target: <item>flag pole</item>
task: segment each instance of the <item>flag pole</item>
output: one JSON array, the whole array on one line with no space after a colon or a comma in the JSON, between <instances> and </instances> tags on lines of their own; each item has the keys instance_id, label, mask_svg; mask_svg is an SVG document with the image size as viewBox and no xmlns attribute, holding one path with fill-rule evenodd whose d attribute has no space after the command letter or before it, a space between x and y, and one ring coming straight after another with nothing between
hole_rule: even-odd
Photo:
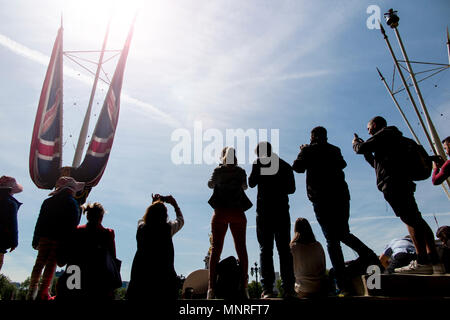
<instances>
[{"instance_id":1,"label":"flag pole","mask_svg":"<svg viewBox=\"0 0 450 320\"><path fill-rule=\"evenodd\" d=\"M449 65L450 63L450 37L448 27L447 28L447 45L448 53Z\"/></svg>"},{"instance_id":2,"label":"flag pole","mask_svg":"<svg viewBox=\"0 0 450 320\"><path fill-rule=\"evenodd\" d=\"M110 26L111 20L110 18L107 28L98 63L94 81L91 93L87 110L84 119L80 133L72 165L73 169L79 167L81 160L82 155L86 141L89 125L92 106L99 77L102 66L104 54L106 47Z\"/></svg>"},{"instance_id":3,"label":"flag pole","mask_svg":"<svg viewBox=\"0 0 450 320\"><path fill-rule=\"evenodd\" d=\"M428 130L427 130L418 110L402 72L398 62L395 56L384 29L380 22L381 31L387 44L396 66L398 70L404 86L406 90L423 129L434 154L442 157L445 161L447 158L439 137L429 114L412 68L401 38L397 28L399 19L394 10L390 9L388 13L385 14L387 20L387 24L394 30L398 41L412 81L428 126ZM445 181L450 188L450 177ZM444 189L450 200L450 195L444 185ZM432 140L430 137L431 133Z\"/></svg>"},{"instance_id":4,"label":"flag pole","mask_svg":"<svg viewBox=\"0 0 450 320\"><path fill-rule=\"evenodd\" d=\"M447 159L445 152L442 146L441 141L432 122L424 100L417 82L411 65L399 33L397 27L393 27L394 31L396 35L404 58L414 87L424 114L428 127L429 132L430 132L437 152L443 159Z\"/></svg>"},{"instance_id":5,"label":"flag pole","mask_svg":"<svg viewBox=\"0 0 450 320\"><path fill-rule=\"evenodd\" d=\"M387 36L384 28L380 21L380 29L386 43L388 47L390 53L393 59L394 63L402 81L404 87L411 102L415 112L424 131L426 137L429 143L434 154L437 155L437 153L435 149L432 141L421 116L414 99L410 91L407 83L400 66L398 61L394 53L391 45Z\"/></svg>"}]
</instances>

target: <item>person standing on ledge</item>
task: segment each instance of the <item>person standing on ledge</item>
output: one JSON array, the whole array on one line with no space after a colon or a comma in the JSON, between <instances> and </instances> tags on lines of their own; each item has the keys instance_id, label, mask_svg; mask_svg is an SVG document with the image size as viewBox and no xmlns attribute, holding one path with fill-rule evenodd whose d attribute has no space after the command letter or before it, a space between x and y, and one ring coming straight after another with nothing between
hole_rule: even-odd
<instances>
[{"instance_id":1,"label":"person standing on ledge","mask_svg":"<svg viewBox=\"0 0 450 320\"><path fill-rule=\"evenodd\" d=\"M292 168L289 164L280 158L272 150L271 144L267 142L260 142L255 151L258 158L253 164L252 171L249 177L249 186L252 188L258 185L256 228L257 226L257 238L259 243L260 249L261 281L263 289L262 298L274 298L273 287L275 279L273 256L274 240L278 251L283 292L283 296L287 298L295 296L294 286L295 280L292 255L290 249L290 239L291 225L289 209L289 199L288 195L295 193L295 180Z\"/></svg>"},{"instance_id":2,"label":"person standing on ledge","mask_svg":"<svg viewBox=\"0 0 450 320\"><path fill-rule=\"evenodd\" d=\"M327 243L327 248L330 259L336 274L337 285L342 295L351 295L350 279L346 276L344 258L340 242L355 250L365 265L381 265L376 254L354 235L350 231L349 225L350 209L350 195L343 170L347 165L338 147L328 143L327 131L324 127L318 126L311 130L311 143L307 145L301 145L299 154L293 165L293 169L298 173L306 173L307 196L312 203L317 220L322 230Z\"/></svg>"},{"instance_id":3,"label":"person standing on ledge","mask_svg":"<svg viewBox=\"0 0 450 320\"><path fill-rule=\"evenodd\" d=\"M435 244L433 232L422 216L415 199L414 194L416 186L405 167L405 160L402 151L402 142L403 136L396 126L387 126L386 120L380 116L376 116L368 122L367 129L371 138L364 142L361 138L355 136L352 142L354 151L358 154L362 154L370 165L375 169L378 189L383 193L385 199L390 205L395 213L406 225L412 240L416 249L417 259L412 261L408 266L393 270L397 273L431 274L435 273L440 274L444 272L444 268L439 259Z\"/></svg>"}]
</instances>

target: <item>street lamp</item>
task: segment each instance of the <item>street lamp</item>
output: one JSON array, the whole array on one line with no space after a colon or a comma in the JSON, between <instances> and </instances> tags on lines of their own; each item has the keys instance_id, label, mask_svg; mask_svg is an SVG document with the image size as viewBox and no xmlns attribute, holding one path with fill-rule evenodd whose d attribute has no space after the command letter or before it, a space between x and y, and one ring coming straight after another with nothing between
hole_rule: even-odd
<instances>
[{"instance_id":1,"label":"street lamp","mask_svg":"<svg viewBox=\"0 0 450 320\"><path fill-rule=\"evenodd\" d=\"M394 11L391 7L388 12L384 14L386 20L387 26L388 24L391 28L395 28L398 26L399 18L396 13L398 12L396 11Z\"/></svg>"},{"instance_id":2,"label":"street lamp","mask_svg":"<svg viewBox=\"0 0 450 320\"><path fill-rule=\"evenodd\" d=\"M256 281L257 284L258 282L258 274L260 274L261 270L258 266L257 262L255 262L253 267L250 268L251 273L252 277L255 273Z\"/></svg>"}]
</instances>

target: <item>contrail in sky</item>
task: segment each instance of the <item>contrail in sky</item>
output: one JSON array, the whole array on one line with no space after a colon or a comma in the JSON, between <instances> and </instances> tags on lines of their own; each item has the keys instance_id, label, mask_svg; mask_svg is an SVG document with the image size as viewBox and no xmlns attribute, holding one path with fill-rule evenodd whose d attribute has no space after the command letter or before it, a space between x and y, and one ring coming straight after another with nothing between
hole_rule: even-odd
<instances>
[{"instance_id":1,"label":"contrail in sky","mask_svg":"<svg viewBox=\"0 0 450 320\"><path fill-rule=\"evenodd\" d=\"M36 62L45 66L49 64L50 57L38 51L29 48L13 40L2 34L0 34L0 44L15 53L23 57ZM146 110L152 112L156 119L159 119L173 127L179 127L180 125L179 121L150 104L130 96L123 92L121 94L122 100ZM64 74L69 77L81 82L87 85L92 86L94 78L81 73L75 69L65 66L64 67ZM109 88L106 84L98 82L98 87L104 89L105 91Z\"/></svg>"}]
</instances>

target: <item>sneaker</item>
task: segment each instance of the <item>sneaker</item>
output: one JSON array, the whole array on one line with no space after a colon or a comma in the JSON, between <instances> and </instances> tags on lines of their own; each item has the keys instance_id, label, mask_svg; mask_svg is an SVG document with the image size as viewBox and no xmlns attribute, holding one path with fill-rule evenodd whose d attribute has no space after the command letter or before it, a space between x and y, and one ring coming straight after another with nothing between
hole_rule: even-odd
<instances>
[{"instance_id":1,"label":"sneaker","mask_svg":"<svg viewBox=\"0 0 450 320\"><path fill-rule=\"evenodd\" d=\"M413 260L408 266L403 267L394 269L395 274L396 273L411 274L425 274L429 275L433 274L433 266L430 264L425 265L417 263L417 260Z\"/></svg>"},{"instance_id":2,"label":"sneaker","mask_svg":"<svg viewBox=\"0 0 450 320\"><path fill-rule=\"evenodd\" d=\"M208 289L207 294L207 300L210 300L215 298L214 291L213 289Z\"/></svg>"},{"instance_id":3,"label":"sneaker","mask_svg":"<svg viewBox=\"0 0 450 320\"><path fill-rule=\"evenodd\" d=\"M343 289L345 290L339 290L339 292L337 294L338 297L342 298L349 297L353 296L351 292L347 290Z\"/></svg>"},{"instance_id":4,"label":"sneaker","mask_svg":"<svg viewBox=\"0 0 450 320\"><path fill-rule=\"evenodd\" d=\"M262 300L263 299L266 299L275 298L275 296L273 292L274 291L268 290L264 290L261 295Z\"/></svg>"},{"instance_id":5,"label":"sneaker","mask_svg":"<svg viewBox=\"0 0 450 320\"><path fill-rule=\"evenodd\" d=\"M434 274L441 275L446 273L445 270L445 268L443 264L441 263L437 264L432 265L433 273Z\"/></svg>"}]
</instances>

